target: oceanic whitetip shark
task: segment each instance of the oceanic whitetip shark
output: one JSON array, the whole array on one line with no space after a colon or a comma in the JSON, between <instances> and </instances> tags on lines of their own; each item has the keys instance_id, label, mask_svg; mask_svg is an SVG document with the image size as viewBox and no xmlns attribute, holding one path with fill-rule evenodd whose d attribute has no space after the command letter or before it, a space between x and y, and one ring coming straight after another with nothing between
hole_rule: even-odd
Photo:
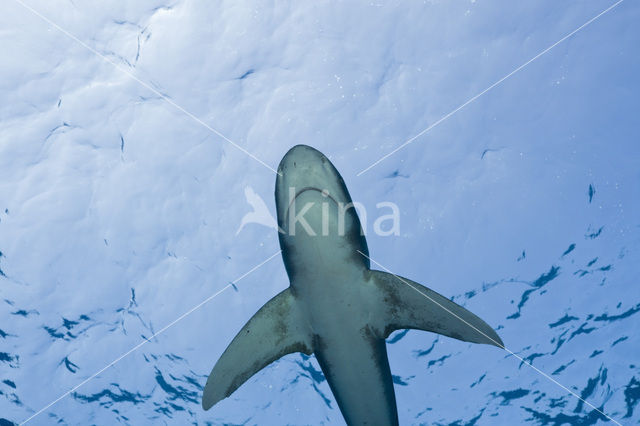
<instances>
[{"instance_id":1,"label":"oceanic whitetip shark","mask_svg":"<svg viewBox=\"0 0 640 426\"><path fill-rule=\"evenodd\" d=\"M358 215L354 208L345 209L352 201L342 178L331 162L316 149L303 145L297 145L289 150L279 164L275 193L280 244L290 286L267 302L242 328L216 363L206 383L202 404L205 410L230 395L254 374L285 355L297 352L315 355L348 425L398 425L398 418L393 383L384 340L394 331L400 329L415 329L433 332L464 341L505 347L497 333L479 317L441 295L411 280L388 273L370 269L369 253Z\"/></svg>"}]
</instances>

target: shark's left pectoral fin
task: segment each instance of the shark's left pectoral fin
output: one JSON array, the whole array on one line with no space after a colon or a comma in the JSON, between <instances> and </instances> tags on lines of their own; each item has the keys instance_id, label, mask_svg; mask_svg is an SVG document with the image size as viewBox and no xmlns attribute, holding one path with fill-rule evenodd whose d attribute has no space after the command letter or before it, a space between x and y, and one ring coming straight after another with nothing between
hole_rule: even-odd
<instances>
[{"instance_id":1,"label":"shark's left pectoral fin","mask_svg":"<svg viewBox=\"0 0 640 426\"><path fill-rule=\"evenodd\" d=\"M378 289L382 298L379 302L385 304L384 315L378 327L386 337L396 329L417 329L433 332L464 341L488 344L504 348L504 344L494 329L473 313L436 292L413 281L393 274L371 270L371 280Z\"/></svg>"},{"instance_id":2,"label":"shark's left pectoral fin","mask_svg":"<svg viewBox=\"0 0 640 426\"><path fill-rule=\"evenodd\" d=\"M311 338L305 326L305 322L299 315L297 303L289 288L277 295L268 302L253 316L236 336L217 362L208 378L204 391L202 405L206 411L219 401L229 396L249 378L266 366L285 355L296 352L301 352L309 355L313 352Z\"/></svg>"}]
</instances>

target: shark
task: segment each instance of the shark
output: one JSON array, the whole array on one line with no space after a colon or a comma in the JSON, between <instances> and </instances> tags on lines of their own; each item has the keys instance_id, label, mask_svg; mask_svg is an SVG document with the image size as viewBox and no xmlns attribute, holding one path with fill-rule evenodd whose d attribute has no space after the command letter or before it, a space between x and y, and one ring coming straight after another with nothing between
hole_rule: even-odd
<instances>
[{"instance_id":1,"label":"shark","mask_svg":"<svg viewBox=\"0 0 640 426\"><path fill-rule=\"evenodd\" d=\"M297 352L315 356L347 425L398 425L398 417L393 382L386 349L386 338L395 330L414 329L436 333L459 340L505 348L501 338L485 321L453 301L414 281L388 272L372 269L366 239L357 213L343 179L338 171L325 155L310 146L296 145L287 152L279 164L275 192L279 240L284 264L289 280L289 286L262 306L237 334L215 364L207 380L203 393L202 406L206 411L223 399L228 397L252 376L281 357Z\"/></svg>"}]
</instances>

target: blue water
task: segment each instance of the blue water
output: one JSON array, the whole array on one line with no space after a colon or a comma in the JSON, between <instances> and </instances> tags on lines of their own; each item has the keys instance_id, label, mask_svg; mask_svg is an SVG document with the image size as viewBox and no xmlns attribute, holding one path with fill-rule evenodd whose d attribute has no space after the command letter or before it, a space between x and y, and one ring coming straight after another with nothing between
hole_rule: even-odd
<instances>
[{"instance_id":1,"label":"blue water","mask_svg":"<svg viewBox=\"0 0 640 426\"><path fill-rule=\"evenodd\" d=\"M368 210L367 238L372 259L451 298L490 323L513 353L418 331L397 331L387 341L401 424L476 425L511 424L580 425L640 423L640 289L640 126L639 5L629 0L623 2L367 172L358 173L607 8L614 2L427 2L423 4L200 4L157 0L127 5L108 1L101 10L81 4L28 3L157 92L145 87L15 2L9 2L0 20L0 92L3 100L0 110L0 425L26 424L344 424L339 410L315 358L293 353L261 371L229 398L205 413L200 406L204 383L217 358L252 314L289 283L278 255L188 315L180 317L279 250L276 231L253 222L240 229L242 217L251 210L246 195L249 186L274 214L274 173L162 98L162 94L273 168L290 146L304 142L324 152L341 172L353 198ZM402 215L400 236L380 236L372 232L378 202L396 202Z\"/></svg>"}]
</instances>

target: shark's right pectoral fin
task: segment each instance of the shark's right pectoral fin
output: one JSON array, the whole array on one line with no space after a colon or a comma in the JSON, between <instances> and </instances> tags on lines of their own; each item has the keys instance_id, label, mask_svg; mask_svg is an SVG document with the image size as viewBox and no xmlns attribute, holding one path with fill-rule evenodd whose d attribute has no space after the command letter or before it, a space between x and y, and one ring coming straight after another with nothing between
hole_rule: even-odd
<instances>
[{"instance_id":1,"label":"shark's right pectoral fin","mask_svg":"<svg viewBox=\"0 0 640 426\"><path fill-rule=\"evenodd\" d=\"M372 281L378 288L382 297L381 303L385 304L385 315L378 327L386 337L395 330L402 329L416 329L433 332L464 341L488 344L504 348L504 344L496 332L487 323L471 312L434 291L406 278L380 271L371 270Z\"/></svg>"},{"instance_id":2,"label":"shark's right pectoral fin","mask_svg":"<svg viewBox=\"0 0 640 426\"><path fill-rule=\"evenodd\" d=\"M296 301L289 288L277 295L268 302L253 316L236 336L217 362L208 378L204 391L202 405L206 411L219 401L229 396L249 378L266 366L285 355L296 352L301 352L309 355L313 352L312 347L312 341L305 325L304 319L300 317Z\"/></svg>"}]
</instances>

